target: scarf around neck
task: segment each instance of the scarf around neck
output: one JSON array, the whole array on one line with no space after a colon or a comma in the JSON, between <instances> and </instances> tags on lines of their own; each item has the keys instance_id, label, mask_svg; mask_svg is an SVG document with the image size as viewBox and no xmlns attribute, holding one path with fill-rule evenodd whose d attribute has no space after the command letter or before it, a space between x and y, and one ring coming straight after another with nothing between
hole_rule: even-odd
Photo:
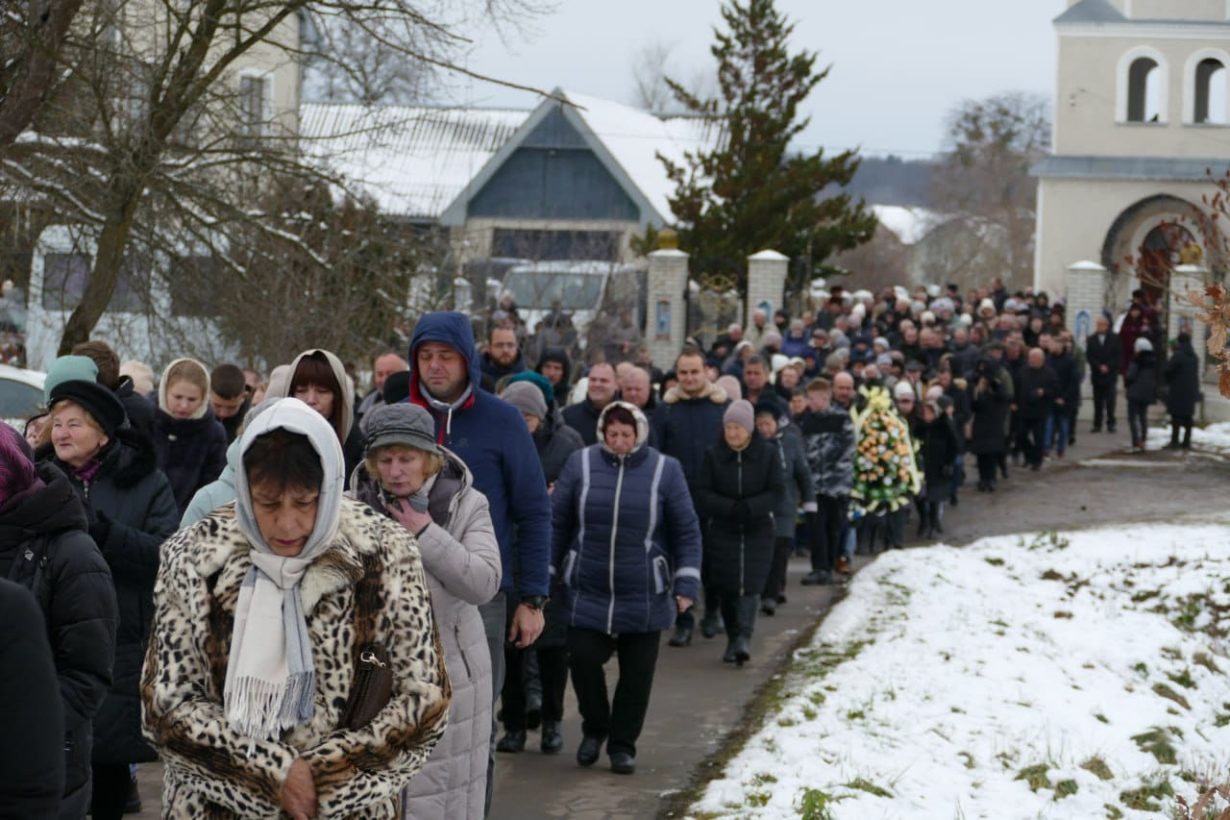
<instances>
[{"instance_id":1,"label":"scarf around neck","mask_svg":"<svg viewBox=\"0 0 1230 820\"><path fill-rule=\"evenodd\" d=\"M242 583L237 604L224 691L224 710L229 727L253 741L277 738L284 730L308 721L314 714L315 670L310 639L300 593L300 582L311 565L335 540L340 523L343 457L338 439L328 421L298 399L281 399L251 422L240 443L244 453L259 436L280 428L306 436L320 457L324 473L314 527L300 553L293 557L276 556L262 535L255 517L245 469L236 470L236 517L239 528L249 544L252 565Z\"/></svg>"}]
</instances>

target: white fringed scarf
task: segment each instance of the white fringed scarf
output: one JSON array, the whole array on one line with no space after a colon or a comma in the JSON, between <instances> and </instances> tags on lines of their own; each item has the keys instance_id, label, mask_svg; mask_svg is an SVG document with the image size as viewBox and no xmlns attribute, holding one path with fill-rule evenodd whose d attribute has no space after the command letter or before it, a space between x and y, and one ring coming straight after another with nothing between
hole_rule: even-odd
<instances>
[{"instance_id":1,"label":"white fringed scarf","mask_svg":"<svg viewBox=\"0 0 1230 820\"><path fill-rule=\"evenodd\" d=\"M339 525L344 461L336 434L324 418L298 399L281 399L251 422L240 444L244 453L259 436L279 428L307 436L320 456L325 476L321 489L314 528L300 553L294 557L276 556L261 535L254 515L246 474L242 467L236 472L236 514L239 527L249 541L252 566L240 587L224 690L225 717L232 729L254 740L276 739L284 730L308 721L314 714L315 674L311 645L298 586L311 564L334 541Z\"/></svg>"}]
</instances>

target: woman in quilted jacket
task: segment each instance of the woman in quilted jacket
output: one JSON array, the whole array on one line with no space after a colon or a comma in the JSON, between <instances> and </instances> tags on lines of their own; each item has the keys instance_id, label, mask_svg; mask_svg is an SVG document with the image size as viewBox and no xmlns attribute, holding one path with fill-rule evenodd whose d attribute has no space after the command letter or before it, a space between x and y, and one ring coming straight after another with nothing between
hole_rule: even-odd
<instances>
[{"instance_id":1,"label":"woman in quilted jacket","mask_svg":"<svg viewBox=\"0 0 1230 820\"><path fill-rule=\"evenodd\" d=\"M605 407L598 421L599 442L571 454L552 494L552 577L561 585L569 626L568 641L570 669L581 715L583 738L577 753L578 764L590 767L598 758L605 741L613 773L634 773L636 745L647 710L662 630L671 626L677 613L691 608L699 589L701 549L699 526L680 463L646 444L650 430L643 414L633 404L617 401ZM604 666L613 653L618 655L619 677L613 700L608 698Z\"/></svg>"},{"instance_id":2,"label":"woman in quilted jacket","mask_svg":"<svg viewBox=\"0 0 1230 820\"><path fill-rule=\"evenodd\" d=\"M311 818L315 817L392 818L400 814L400 792L424 764L448 723L449 685L418 549L412 533L357 500L343 498L343 455L338 437L323 416L297 399L282 399L251 421L241 441L243 467L236 473L236 499L166 541L155 588L155 619L141 683L143 730L164 760L163 817Z\"/></svg>"},{"instance_id":3,"label":"woman in quilted jacket","mask_svg":"<svg viewBox=\"0 0 1230 820\"><path fill-rule=\"evenodd\" d=\"M434 441L434 421L426 409L406 403L376 406L362 421L367 440L366 456L351 478L351 493L374 509L398 523L417 538L430 589L433 610L453 691L448 728L425 765L403 794L404 817L478 820L484 813L492 708L491 658L478 606L497 595L501 578L501 558L485 496L473 488L473 477L460 458Z\"/></svg>"}]
</instances>

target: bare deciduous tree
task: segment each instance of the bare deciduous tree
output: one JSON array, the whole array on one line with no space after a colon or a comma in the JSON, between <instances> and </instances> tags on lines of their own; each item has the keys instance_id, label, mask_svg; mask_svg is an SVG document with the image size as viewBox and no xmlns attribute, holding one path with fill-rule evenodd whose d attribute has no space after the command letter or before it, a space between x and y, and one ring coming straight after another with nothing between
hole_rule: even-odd
<instances>
[{"instance_id":1,"label":"bare deciduous tree","mask_svg":"<svg viewBox=\"0 0 1230 820\"><path fill-rule=\"evenodd\" d=\"M58 86L57 66L65 37L82 4L82 0L27 0L23 2L6 3L0 11L0 148L11 145L24 130L29 127L42 107Z\"/></svg>"}]
</instances>

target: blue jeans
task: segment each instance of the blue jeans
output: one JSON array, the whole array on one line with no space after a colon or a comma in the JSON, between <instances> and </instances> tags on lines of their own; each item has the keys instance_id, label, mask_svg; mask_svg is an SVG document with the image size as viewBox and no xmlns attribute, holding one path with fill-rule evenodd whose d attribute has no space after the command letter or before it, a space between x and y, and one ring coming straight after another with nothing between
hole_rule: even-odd
<instances>
[{"instance_id":1,"label":"blue jeans","mask_svg":"<svg viewBox=\"0 0 1230 820\"><path fill-rule=\"evenodd\" d=\"M1065 452L1070 435L1070 419L1066 405L1055 405L1046 419L1043 438L1043 449L1045 454L1049 454L1053 443L1056 452L1061 455ZM1054 434L1059 433L1059 439L1057 443L1053 442Z\"/></svg>"}]
</instances>

